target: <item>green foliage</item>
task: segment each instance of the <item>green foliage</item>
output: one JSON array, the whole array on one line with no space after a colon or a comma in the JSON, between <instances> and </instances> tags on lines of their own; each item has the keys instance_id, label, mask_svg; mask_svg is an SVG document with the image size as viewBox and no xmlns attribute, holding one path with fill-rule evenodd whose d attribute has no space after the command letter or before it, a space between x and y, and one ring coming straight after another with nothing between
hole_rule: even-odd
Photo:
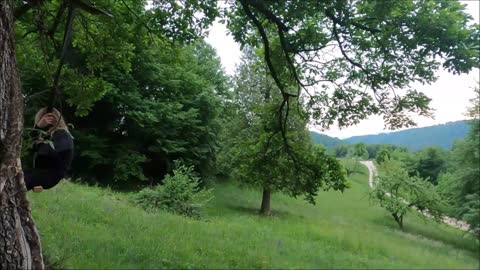
<instances>
[{"instance_id":1,"label":"green foliage","mask_svg":"<svg viewBox=\"0 0 480 270\"><path fill-rule=\"evenodd\" d=\"M480 97L480 90L479 81L476 81L476 84L473 90L474 90L474 98L470 99L470 105L468 109L467 107L467 111L466 115L474 119L480 119L480 101L479 103Z\"/></svg>"},{"instance_id":2,"label":"green foliage","mask_svg":"<svg viewBox=\"0 0 480 270\"><path fill-rule=\"evenodd\" d=\"M313 203L319 190L335 189L343 191L347 186L345 178L345 172L335 159L327 155L324 146L314 145L306 128L305 112L299 111L301 100L291 100L288 108L284 108L280 113L289 115L286 121L287 131L282 132L279 123L279 113L278 108L281 102L281 97L275 89L273 82L253 51L246 51L243 62L234 81L235 85L231 107L231 120L225 123L225 138L229 139L223 144L219 161L227 163L223 167L231 171L232 177L244 183L271 192L280 191L294 197L304 196L308 202Z\"/></svg>"},{"instance_id":3,"label":"green foliage","mask_svg":"<svg viewBox=\"0 0 480 270\"><path fill-rule=\"evenodd\" d=\"M420 177L425 179L436 185L438 182L438 177L446 168L446 159L445 152L441 148L437 147L427 147L413 154L410 163L414 163L409 168L411 175L418 173Z\"/></svg>"},{"instance_id":4,"label":"green foliage","mask_svg":"<svg viewBox=\"0 0 480 270\"><path fill-rule=\"evenodd\" d=\"M377 164L381 164L385 162L386 161L390 160L391 156L391 155L388 149L384 148L383 148L379 151L378 151L375 157L375 162L376 160Z\"/></svg>"},{"instance_id":5,"label":"green foliage","mask_svg":"<svg viewBox=\"0 0 480 270\"><path fill-rule=\"evenodd\" d=\"M480 195L480 166L480 120L474 120L471 124L471 129L469 134L465 140L456 142L451 152L447 172L440 177L439 190L447 199L450 202L453 209L452 211L457 218L461 218L469 223L471 231L480 236L480 220L477 215L480 211L479 199Z\"/></svg>"},{"instance_id":6,"label":"green foliage","mask_svg":"<svg viewBox=\"0 0 480 270\"><path fill-rule=\"evenodd\" d=\"M349 178L355 175L356 174L362 174L363 172L364 166L358 161L349 159L345 159L344 161L343 159L343 165L345 169L346 173Z\"/></svg>"},{"instance_id":7,"label":"green foliage","mask_svg":"<svg viewBox=\"0 0 480 270\"><path fill-rule=\"evenodd\" d=\"M430 83L436 79L435 72L441 66L454 73L467 72L478 66L480 56L477 42L480 34L480 28L465 11L465 6L458 1L416 0L390 1L320 1L315 0L293 1L230 1L226 14L228 27L237 41L244 45L265 49L265 56L272 55L272 63L281 63L271 67L271 71L283 75L288 70L287 76L277 75L278 84L288 85L292 77L299 73L299 85L316 85L315 91L310 91L308 105L309 111L317 124L326 127L336 123L341 127L355 124L371 115L382 114L388 127L412 126L414 122L411 117L411 113L427 116L431 116L430 99L422 93L414 90L398 91L411 88L413 82ZM277 53L276 43L282 44L283 55ZM339 54L330 55L332 48L338 48ZM261 37L262 30L267 33ZM273 55L281 57L276 60Z\"/></svg>"},{"instance_id":8,"label":"green foliage","mask_svg":"<svg viewBox=\"0 0 480 270\"><path fill-rule=\"evenodd\" d=\"M172 41L181 43L188 42L205 35L205 31L213 22L219 14L216 0L189 0L185 1L167 0L157 1L159 0L150 1L152 8L147 12L145 16L152 31L160 36L165 36Z\"/></svg>"},{"instance_id":9,"label":"green foliage","mask_svg":"<svg viewBox=\"0 0 480 270\"><path fill-rule=\"evenodd\" d=\"M461 206L458 210L462 219L468 223L470 227L470 231L478 237L480 238L480 195L477 193L473 193L465 196L465 204Z\"/></svg>"},{"instance_id":10,"label":"green foliage","mask_svg":"<svg viewBox=\"0 0 480 270\"><path fill-rule=\"evenodd\" d=\"M353 145L353 148L350 148L348 155L348 156L352 158L364 160L368 159L368 152L365 144L360 142L361 143L355 143L357 144Z\"/></svg>"},{"instance_id":11,"label":"green foliage","mask_svg":"<svg viewBox=\"0 0 480 270\"><path fill-rule=\"evenodd\" d=\"M366 144L366 148L368 153L368 159L373 159L375 158L377 154L380 150L382 146L377 144L372 145L368 144Z\"/></svg>"},{"instance_id":12,"label":"green foliage","mask_svg":"<svg viewBox=\"0 0 480 270\"><path fill-rule=\"evenodd\" d=\"M338 157L346 157L348 153L348 145L344 144L340 144L334 148L335 156Z\"/></svg>"},{"instance_id":13,"label":"green foliage","mask_svg":"<svg viewBox=\"0 0 480 270\"><path fill-rule=\"evenodd\" d=\"M146 181L147 179L144 175L142 166L147 160L146 156L140 153L133 151L126 147L121 147L116 151L118 151L113 162L113 168L112 168L115 173L113 179L115 181L121 182L136 181L134 182L142 181Z\"/></svg>"},{"instance_id":14,"label":"green foliage","mask_svg":"<svg viewBox=\"0 0 480 270\"><path fill-rule=\"evenodd\" d=\"M435 185L438 185L438 180L441 174L446 171L447 159L447 155L445 151L438 147L434 146L430 146L413 153L409 152L405 149L396 149L392 151L390 150L389 158L396 160L402 163L405 168L408 172L410 176L418 176L430 182Z\"/></svg>"},{"instance_id":15,"label":"green foliage","mask_svg":"<svg viewBox=\"0 0 480 270\"><path fill-rule=\"evenodd\" d=\"M159 180L173 168L173 160L181 158L193 166L204 176L214 172L219 125L220 100L227 90L227 79L213 48L201 40L193 42L195 38L201 36L197 31L207 26L216 15L214 6L207 5L209 1L188 4L182 9L176 5L168 14L182 14L174 24L171 17L163 18L159 9L167 8L168 4L154 3L155 8L147 11L144 1L125 0L116 2L96 1L94 6L107 7L113 18L107 19L80 12L75 19L72 45L68 52L61 78L60 87L64 95L63 112L67 121L73 123L76 148L73 169L74 175L87 179L112 184L121 183L134 185ZM63 35L57 33L50 37L30 30L41 22L51 26L53 22L48 11L59 9L60 1L49 1L40 8L33 10L17 21L17 46L19 63L26 103L26 123L33 123L33 116L39 108L49 104L50 92L53 75L57 66L55 60L59 54L56 44L61 43ZM151 35L144 26L140 26L138 15L143 22L155 21L155 26L150 26L153 33L162 35ZM196 18L190 12L209 10L207 16ZM194 25L185 24L181 21L198 23ZM172 40L179 42L172 46ZM62 21L58 27L63 28ZM39 21L42 17L47 21Z\"/></svg>"},{"instance_id":16,"label":"green foliage","mask_svg":"<svg viewBox=\"0 0 480 270\"><path fill-rule=\"evenodd\" d=\"M162 185L158 185L153 188L146 188L134 195L134 200L138 205L147 210L153 210L162 209L177 214L189 217L199 218L201 214L201 210L213 197L211 189L205 189L201 188L201 181L199 177L195 176L193 166L187 166L180 163L176 163L176 167L173 171L173 175L167 175L164 179Z\"/></svg>"},{"instance_id":17,"label":"green foliage","mask_svg":"<svg viewBox=\"0 0 480 270\"><path fill-rule=\"evenodd\" d=\"M444 207L444 203L432 184L417 176L409 176L407 171L401 167L401 163L394 161L388 161L382 163L379 168L380 172L376 179L376 184L370 193L371 201L386 209L393 217L399 226L403 229L403 219L407 212L414 208L427 213L432 216L437 220L440 220Z\"/></svg>"}]
</instances>

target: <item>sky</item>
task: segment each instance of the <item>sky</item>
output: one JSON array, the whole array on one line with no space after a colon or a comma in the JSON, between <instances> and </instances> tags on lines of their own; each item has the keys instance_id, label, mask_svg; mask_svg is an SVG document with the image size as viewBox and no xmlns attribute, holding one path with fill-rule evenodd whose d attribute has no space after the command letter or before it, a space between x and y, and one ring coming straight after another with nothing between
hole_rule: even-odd
<instances>
[{"instance_id":1,"label":"sky","mask_svg":"<svg viewBox=\"0 0 480 270\"><path fill-rule=\"evenodd\" d=\"M424 93L432 99L431 106L434 110L434 119L418 116L413 118L418 127L428 126L466 119L465 113L466 109L469 105L469 100L474 97L473 87L478 84L479 78L479 70L475 69L468 74L454 75L442 70L437 72L438 80L431 85L412 84L413 88ZM209 34L206 41L215 48L221 60L223 66L227 74L233 75L235 71L235 66L240 63L241 52L239 46L228 33L225 25L215 22L209 30ZM323 133L332 137L345 138L353 136L391 132L391 130L384 129L384 124L381 116L373 116L368 119L364 120L357 125L342 129L332 126L329 130L321 131L314 126L310 126L311 130ZM473 17L476 23L480 23L480 0L460 1L467 5L467 10Z\"/></svg>"}]
</instances>

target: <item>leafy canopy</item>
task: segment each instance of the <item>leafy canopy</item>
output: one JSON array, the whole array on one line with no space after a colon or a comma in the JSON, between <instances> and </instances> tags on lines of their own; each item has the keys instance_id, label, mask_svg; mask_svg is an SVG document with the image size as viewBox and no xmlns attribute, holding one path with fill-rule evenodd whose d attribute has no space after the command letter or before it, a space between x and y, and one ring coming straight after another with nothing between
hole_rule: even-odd
<instances>
[{"instance_id":1,"label":"leafy canopy","mask_svg":"<svg viewBox=\"0 0 480 270\"><path fill-rule=\"evenodd\" d=\"M414 125L411 113L431 116L430 99L410 86L413 82L430 83L436 79L434 73L440 66L454 73L467 72L479 65L479 47L480 27L471 23L472 17L464 12L464 7L460 2L447 0L363 1L319 1L315 0L293 1L277 1L239 0L229 2L225 10L227 24L237 41L241 44L263 49L266 62L270 72L285 101L301 95L308 97L307 107L316 124L326 128L336 122L341 127L355 124L373 114L382 114L388 127L395 128ZM297 83L293 90L287 87L292 80ZM278 45L281 49L277 52Z\"/></svg>"},{"instance_id":2,"label":"leafy canopy","mask_svg":"<svg viewBox=\"0 0 480 270\"><path fill-rule=\"evenodd\" d=\"M347 186L344 170L334 158L327 156L325 148L316 145L311 141L310 134L306 128L306 121L302 116L302 112L292 109L286 121L287 130L286 134L282 134L276 115L283 112L278 110L282 98L276 90L276 86L267 72L264 65L260 62L254 51L247 51L234 81L235 85L232 102L233 110L231 123L226 125L231 143L226 145L222 152L231 158L231 168L233 176L243 183L261 188L270 191L281 191L294 197L304 195L308 202L314 203L318 191L332 189L343 191ZM296 100L292 100L291 108L299 108Z\"/></svg>"}]
</instances>

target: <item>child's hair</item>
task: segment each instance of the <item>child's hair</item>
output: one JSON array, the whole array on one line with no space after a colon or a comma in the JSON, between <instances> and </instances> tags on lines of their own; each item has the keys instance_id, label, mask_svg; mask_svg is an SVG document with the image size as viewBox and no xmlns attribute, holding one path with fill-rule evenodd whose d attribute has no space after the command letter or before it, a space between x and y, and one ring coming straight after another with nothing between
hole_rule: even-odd
<instances>
[{"instance_id":1,"label":"child's hair","mask_svg":"<svg viewBox=\"0 0 480 270\"><path fill-rule=\"evenodd\" d=\"M69 132L69 130L61 113L55 108L53 108L52 113L56 117L57 121L55 125L48 129L47 133L51 136L58 130L64 130L68 132ZM47 108L45 107L43 108L42 108L36 113L35 118L35 126L37 126L37 125L41 119L46 113L47 112Z\"/></svg>"}]
</instances>

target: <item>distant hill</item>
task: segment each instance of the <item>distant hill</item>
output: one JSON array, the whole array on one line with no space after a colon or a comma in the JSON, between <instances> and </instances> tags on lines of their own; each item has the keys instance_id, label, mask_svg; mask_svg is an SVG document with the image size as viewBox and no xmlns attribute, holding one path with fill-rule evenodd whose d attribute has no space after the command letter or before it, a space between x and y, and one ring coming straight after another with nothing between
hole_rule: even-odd
<instances>
[{"instance_id":1,"label":"distant hill","mask_svg":"<svg viewBox=\"0 0 480 270\"><path fill-rule=\"evenodd\" d=\"M355 136L343 140L349 143L363 142L367 144L392 144L406 147L411 151L415 151L423 148L427 146L438 146L446 150L450 149L454 142L456 140L464 138L467 134L470 128L468 121L458 121L454 122L449 122L445 124L419 128L414 128L401 131L373 135Z\"/></svg>"},{"instance_id":2,"label":"distant hill","mask_svg":"<svg viewBox=\"0 0 480 270\"><path fill-rule=\"evenodd\" d=\"M467 134L470 128L467 120L450 122L443 124L419 128L413 128L401 131L371 135L356 136L344 139L340 139L311 131L312 139L317 143L325 145L328 148L332 148L340 144L352 144L360 142L363 142L367 144L390 144L407 147L411 151L416 151L428 146L438 146L446 150L450 149L454 142L456 140L464 138Z\"/></svg>"},{"instance_id":3,"label":"distant hill","mask_svg":"<svg viewBox=\"0 0 480 270\"><path fill-rule=\"evenodd\" d=\"M344 144L347 143L340 139L335 137L331 137L324 134L321 134L316 132L310 131L313 141L318 144L322 144L327 148L329 149L334 147L340 144Z\"/></svg>"}]
</instances>

